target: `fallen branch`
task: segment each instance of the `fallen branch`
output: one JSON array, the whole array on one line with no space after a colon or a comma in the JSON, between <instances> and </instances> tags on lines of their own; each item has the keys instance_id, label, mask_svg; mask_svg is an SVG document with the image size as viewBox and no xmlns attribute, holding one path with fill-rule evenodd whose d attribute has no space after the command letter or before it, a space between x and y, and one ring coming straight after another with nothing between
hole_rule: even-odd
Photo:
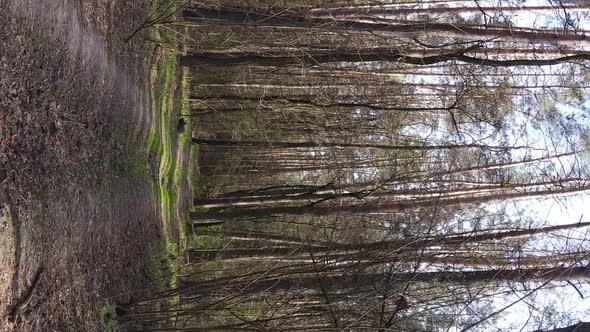
<instances>
[{"instance_id":1,"label":"fallen branch","mask_svg":"<svg viewBox=\"0 0 590 332\"><path fill-rule=\"evenodd\" d=\"M41 279L41 276L44 270L42 265L36 272L32 282L22 297L16 301L16 303L9 307L9 313L8 317L10 321L14 321L19 312L23 310L27 306L31 299L35 289L36 289Z\"/></svg>"}]
</instances>

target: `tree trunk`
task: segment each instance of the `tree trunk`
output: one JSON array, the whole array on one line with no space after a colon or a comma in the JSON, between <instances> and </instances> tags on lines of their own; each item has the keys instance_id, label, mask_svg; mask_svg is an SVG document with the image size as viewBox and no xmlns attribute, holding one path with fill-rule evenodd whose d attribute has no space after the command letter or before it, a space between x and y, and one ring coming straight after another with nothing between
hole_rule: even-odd
<instances>
[{"instance_id":1,"label":"tree trunk","mask_svg":"<svg viewBox=\"0 0 590 332\"><path fill-rule=\"evenodd\" d=\"M590 322L580 322L569 326L558 328L547 330L537 330L533 332L590 332Z\"/></svg>"},{"instance_id":2,"label":"tree trunk","mask_svg":"<svg viewBox=\"0 0 590 332\"><path fill-rule=\"evenodd\" d=\"M477 13L488 12L492 13L507 12L553 11L558 11L562 10L573 11L587 10L587 8L576 6L565 6L561 8L558 6L511 6L485 7L446 7L412 8L389 8L385 6L380 6L376 5L363 8L354 7L348 8L341 8L321 9L312 11L312 16L329 18L327 17L347 16L370 15L387 15L394 18L396 15L427 14L431 15L442 14L454 14Z\"/></svg>"},{"instance_id":3,"label":"tree trunk","mask_svg":"<svg viewBox=\"0 0 590 332\"><path fill-rule=\"evenodd\" d=\"M399 36L403 34L444 33L450 36L465 37L476 40L483 40L500 37L504 39L526 41L532 43L549 43L559 45L579 46L588 44L589 37L584 34L578 34L561 31L539 30L511 27L503 27L493 26L483 28L466 24L452 23L419 22L413 23L376 23L363 21L326 19L284 15L264 14L228 9L217 9L196 8L184 10L183 15L186 20L199 22L232 25L245 25L257 27L285 28L327 31L339 31L375 33L383 34L387 33Z\"/></svg>"},{"instance_id":4,"label":"tree trunk","mask_svg":"<svg viewBox=\"0 0 590 332\"><path fill-rule=\"evenodd\" d=\"M374 61L412 64L421 66L452 61L456 61L480 66L501 67L544 66L554 65L576 61L585 61L590 60L590 54L577 54L547 59L529 59L499 60L473 57L465 54L467 50L450 51L446 54L422 57L410 57L402 50L391 49L383 51L370 50L359 50L355 53L341 53L337 50L333 52L325 52L314 54L307 53L297 56L286 55L282 56L267 56L260 54L244 54L240 55L232 54L212 53L188 54L180 57L180 66L204 65L215 66L225 66L249 64L267 66L305 65L310 66L338 62L369 62Z\"/></svg>"},{"instance_id":5,"label":"tree trunk","mask_svg":"<svg viewBox=\"0 0 590 332\"><path fill-rule=\"evenodd\" d=\"M410 281L415 283L419 282L432 283L464 283L471 284L480 282L497 281L501 282L512 281L524 282L529 281L563 281L586 280L590 274L589 267L556 267L554 268L507 269L500 269L465 271L443 271L412 273L408 272L387 274L379 273L369 274L371 273L344 274L321 277L321 281L326 290L338 293L343 290L357 288L367 288L371 289L376 286L387 287L397 284L403 284ZM303 291L317 291L320 286L319 276L309 276L297 277L286 274L281 277L255 281L247 280L241 283L228 283L243 295L270 292ZM202 287L205 293L215 291L221 284L214 287Z\"/></svg>"},{"instance_id":6,"label":"tree trunk","mask_svg":"<svg viewBox=\"0 0 590 332\"><path fill-rule=\"evenodd\" d=\"M447 150L468 148L485 149L504 151L516 149L522 149L527 147L522 146L510 147L485 145L479 144L463 144L457 145L453 144L435 145L397 145L375 144L342 143L320 142L292 142L252 141L218 140L202 139L192 138L193 144L216 146L254 147L275 148L364 148L386 150L409 150L414 151L419 150L423 151L438 150Z\"/></svg>"},{"instance_id":7,"label":"tree trunk","mask_svg":"<svg viewBox=\"0 0 590 332\"><path fill-rule=\"evenodd\" d=\"M284 214L289 215L314 215L318 216L327 215L335 215L347 213L368 213L375 212L386 213L402 211L410 208L415 209L420 208L439 207L443 207L466 204L476 204L489 202L493 201L515 199L527 197L536 197L585 191L589 189L589 184L575 185L570 188L565 187L561 187L545 189L539 189L519 192L495 193L479 195L471 195L443 198L433 198L406 200L362 201L359 203L349 203L339 206L330 205L312 204L304 206L290 206L247 208L237 208L220 211L192 212L190 217L196 221L204 219L211 219L223 221L249 217L253 218Z\"/></svg>"}]
</instances>

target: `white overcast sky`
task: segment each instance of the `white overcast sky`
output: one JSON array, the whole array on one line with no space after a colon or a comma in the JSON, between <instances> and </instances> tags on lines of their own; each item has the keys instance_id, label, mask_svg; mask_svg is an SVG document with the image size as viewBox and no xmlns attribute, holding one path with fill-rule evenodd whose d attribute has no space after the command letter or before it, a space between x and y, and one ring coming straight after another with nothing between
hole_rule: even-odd
<instances>
[{"instance_id":1,"label":"white overcast sky","mask_svg":"<svg viewBox=\"0 0 590 332\"><path fill-rule=\"evenodd\" d=\"M583 321L590 321L590 286L586 285L578 288L586 299L583 299L575 288L570 286L560 288L556 290L539 291L535 296L525 300L505 311L493 325L483 324L476 329L494 331L494 326L500 328L500 331L531 331L539 328L534 323L529 314L530 305L535 306L541 309L553 306L557 312L561 312ZM579 221L590 221L590 199L589 192L566 197L537 200L518 201L514 203L513 212L524 210L532 217L546 225L556 224L575 223ZM537 28L548 28L555 27L558 22L554 19L554 15L537 12L518 12L512 15L515 26ZM518 300L517 295L496 299L497 308L501 308ZM541 6L552 5L548 1L536 0L528 0L523 3L524 6ZM509 2L489 1L479 1L479 6L492 6L509 5ZM588 111L574 108L562 104L559 109L564 112L575 113ZM590 21L581 15L578 16L582 18L580 27L584 30L590 30ZM558 322L559 316L553 317L560 326L568 322ZM448 331L457 331L454 327Z\"/></svg>"}]
</instances>

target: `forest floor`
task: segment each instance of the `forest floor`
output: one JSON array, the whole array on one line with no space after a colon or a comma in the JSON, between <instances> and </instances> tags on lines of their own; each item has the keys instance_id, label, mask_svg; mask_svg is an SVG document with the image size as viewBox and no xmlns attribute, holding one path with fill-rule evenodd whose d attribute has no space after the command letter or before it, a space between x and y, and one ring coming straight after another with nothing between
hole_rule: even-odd
<instances>
[{"instance_id":1,"label":"forest floor","mask_svg":"<svg viewBox=\"0 0 590 332\"><path fill-rule=\"evenodd\" d=\"M175 57L145 41L148 31L142 31L127 43L125 39L147 18L151 3L144 0L111 1L107 0L0 0L0 330L35 331L102 331L114 328L114 303L124 303L161 283L161 270L169 268L187 240L185 224L192 183L182 180L195 174L189 156L197 152L188 144L191 130L179 125L170 135L168 128L175 127L182 107L183 85L182 73L176 71Z\"/></svg>"}]
</instances>

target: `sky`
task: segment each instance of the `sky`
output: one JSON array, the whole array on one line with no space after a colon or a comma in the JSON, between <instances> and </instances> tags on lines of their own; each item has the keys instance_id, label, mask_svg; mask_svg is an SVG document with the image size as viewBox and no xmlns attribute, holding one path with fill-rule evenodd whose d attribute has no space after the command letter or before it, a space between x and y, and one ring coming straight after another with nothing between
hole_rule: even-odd
<instances>
[{"instance_id":1,"label":"sky","mask_svg":"<svg viewBox=\"0 0 590 332\"><path fill-rule=\"evenodd\" d=\"M547 308L554 308L556 313L561 313L573 317L573 322L562 320L563 316L558 314L551 317L556 323L555 327L568 325L579 320L590 321L590 285L586 282L581 286L577 286L577 290L572 286L562 287L556 290L542 290L529 297L522 299L518 298L527 292L495 299L495 305L496 309L505 307L513 303L518 302L500 315L494 325L485 324L478 327L478 330L494 330L494 326L503 331L529 331L539 328L535 323L534 315L539 316ZM533 220L545 225L555 225L590 221L590 196L588 192L576 195L544 199L536 199L516 202L507 208L510 214L525 213ZM545 28L557 27L559 23L552 14L547 15L537 12L518 12L512 16L516 27ZM581 109L571 105L558 104L558 110L563 114L574 115L575 121L586 121L590 102L586 101ZM550 5L549 1L535 0L528 0L523 3L524 6L543 6ZM580 15L580 27L585 30L590 30L590 21ZM480 6L508 5L508 3L479 1ZM568 235L586 236L584 229L569 231ZM535 307L539 310L535 313L529 312L531 307ZM455 327L449 329L450 332L459 330ZM543 143L541 137L539 142ZM552 326L542 326L547 328Z\"/></svg>"}]
</instances>

